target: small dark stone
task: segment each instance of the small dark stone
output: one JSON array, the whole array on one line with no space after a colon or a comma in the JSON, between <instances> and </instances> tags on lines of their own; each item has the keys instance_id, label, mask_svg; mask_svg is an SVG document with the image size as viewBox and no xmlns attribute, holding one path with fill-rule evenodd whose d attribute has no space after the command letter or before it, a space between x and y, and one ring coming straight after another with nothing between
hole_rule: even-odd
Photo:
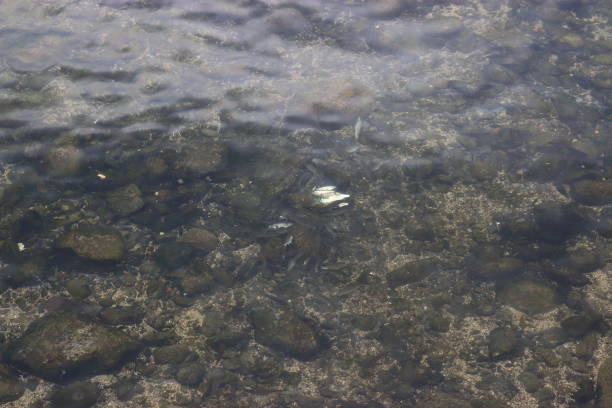
<instances>
[{"instance_id":1,"label":"small dark stone","mask_svg":"<svg viewBox=\"0 0 612 408\"><path fill-rule=\"evenodd\" d=\"M555 307L557 303L557 295L554 289L545 285L530 281L520 281L515 283L511 283L505 286L498 294L498 296L504 304L507 304L527 314L534 314L543 313L549 311Z\"/></svg>"},{"instance_id":2,"label":"small dark stone","mask_svg":"<svg viewBox=\"0 0 612 408\"><path fill-rule=\"evenodd\" d=\"M140 190L136 184L130 184L109 193L107 200L111 208L117 213L122 216L125 216L140 210L145 204Z\"/></svg>"},{"instance_id":3,"label":"small dark stone","mask_svg":"<svg viewBox=\"0 0 612 408\"><path fill-rule=\"evenodd\" d=\"M510 257L502 257L498 259L480 264L475 265L473 268L474 273L478 278L489 281L500 281L514 278L524 270L524 262L518 258Z\"/></svg>"},{"instance_id":4,"label":"small dark stone","mask_svg":"<svg viewBox=\"0 0 612 408\"><path fill-rule=\"evenodd\" d=\"M52 147L47 153L45 157L45 163L49 173L55 176L73 176L79 173L82 167L83 155L79 149L70 145L63 146Z\"/></svg>"},{"instance_id":5,"label":"small dark stone","mask_svg":"<svg viewBox=\"0 0 612 408\"><path fill-rule=\"evenodd\" d=\"M533 393L539 390L543 386L543 381L535 374L527 371L522 373L519 377L519 379L525 388L526 392Z\"/></svg>"},{"instance_id":6,"label":"small dark stone","mask_svg":"<svg viewBox=\"0 0 612 408\"><path fill-rule=\"evenodd\" d=\"M579 338L586 334L592 328L601 320L600 316L593 314L585 314L579 315L571 316L565 319L561 322L561 326L563 329L570 337Z\"/></svg>"},{"instance_id":7,"label":"small dark stone","mask_svg":"<svg viewBox=\"0 0 612 408\"><path fill-rule=\"evenodd\" d=\"M199 384L202 380L206 372L204 367L200 363L196 362L192 362L181 365L176 374L175 377L178 382L183 385L190 386L195 386Z\"/></svg>"},{"instance_id":8,"label":"small dark stone","mask_svg":"<svg viewBox=\"0 0 612 408\"><path fill-rule=\"evenodd\" d=\"M601 365L599 368L597 378L597 391L596 408L608 408L612 406L612 357L608 357Z\"/></svg>"},{"instance_id":9,"label":"small dark stone","mask_svg":"<svg viewBox=\"0 0 612 408\"><path fill-rule=\"evenodd\" d=\"M116 306L105 310L101 312L100 317L104 322L110 325L123 325L138 324L142 319L144 315L144 311L140 307L134 306L130 306L124 307L120 306Z\"/></svg>"},{"instance_id":10,"label":"small dark stone","mask_svg":"<svg viewBox=\"0 0 612 408\"><path fill-rule=\"evenodd\" d=\"M122 380L113 385L113 387L117 395L117 398L121 401L129 401L135 396L144 392L144 387L133 380L126 381Z\"/></svg>"},{"instance_id":11,"label":"small dark stone","mask_svg":"<svg viewBox=\"0 0 612 408\"><path fill-rule=\"evenodd\" d=\"M217 171L221 170L226 166L228 153L227 147L220 142L212 141L205 143L199 141L191 144L180 152L176 164L177 170L184 170L190 173L201 176Z\"/></svg>"},{"instance_id":12,"label":"small dark stone","mask_svg":"<svg viewBox=\"0 0 612 408\"><path fill-rule=\"evenodd\" d=\"M550 261L552 260L546 260L541 263L543 273L551 279L564 285L579 286L583 286L589 283L588 277L583 273L568 262L564 262L564 260Z\"/></svg>"},{"instance_id":13,"label":"small dark stone","mask_svg":"<svg viewBox=\"0 0 612 408\"><path fill-rule=\"evenodd\" d=\"M582 180L572 184L571 189L572 197L581 204L593 206L598 206L612 203L612 180Z\"/></svg>"},{"instance_id":14,"label":"small dark stone","mask_svg":"<svg viewBox=\"0 0 612 408\"><path fill-rule=\"evenodd\" d=\"M515 329L504 327L499 327L490 332L488 339L488 344L489 354L492 359L507 358L518 349L519 343L519 335Z\"/></svg>"},{"instance_id":15,"label":"small dark stone","mask_svg":"<svg viewBox=\"0 0 612 408\"><path fill-rule=\"evenodd\" d=\"M187 243L191 245L196 248L208 251L215 249L218 243L218 238L212 233L204 229L198 228L190 228L181 236L180 241Z\"/></svg>"},{"instance_id":16,"label":"small dark stone","mask_svg":"<svg viewBox=\"0 0 612 408\"><path fill-rule=\"evenodd\" d=\"M56 247L62 249L70 249L76 253L79 257L96 261L119 261L123 259L126 250L124 241L119 231L111 227L88 225L82 225L75 229L69 231L61 236L56 243Z\"/></svg>"},{"instance_id":17,"label":"small dark stone","mask_svg":"<svg viewBox=\"0 0 612 408\"><path fill-rule=\"evenodd\" d=\"M537 225L537 230L533 231L534 237L539 240L551 243L561 243L573 237L584 230L587 223L584 217L573 207L566 204L551 203L545 204L534 209L535 221Z\"/></svg>"},{"instance_id":18,"label":"small dark stone","mask_svg":"<svg viewBox=\"0 0 612 408\"><path fill-rule=\"evenodd\" d=\"M438 268L438 265L436 261L429 259L424 259L408 263L388 273L387 278L388 283L391 288L394 288L405 284L417 282L422 280L432 272Z\"/></svg>"},{"instance_id":19,"label":"small dark stone","mask_svg":"<svg viewBox=\"0 0 612 408\"><path fill-rule=\"evenodd\" d=\"M592 358L597 348L598 344L598 336L597 332L591 331L584 336L576 345L575 354L580 358L587 361Z\"/></svg>"},{"instance_id":20,"label":"small dark stone","mask_svg":"<svg viewBox=\"0 0 612 408\"><path fill-rule=\"evenodd\" d=\"M97 384L86 382L77 382L57 390L52 393L50 397L53 407L62 408L87 408L93 406L97 401L99 394L99 390Z\"/></svg>"},{"instance_id":21,"label":"small dark stone","mask_svg":"<svg viewBox=\"0 0 612 408\"><path fill-rule=\"evenodd\" d=\"M321 340L315 329L295 314L286 310L257 309L251 313L250 318L255 331L255 340L260 343L273 349L277 349L299 359L309 359L314 357L321 347Z\"/></svg>"},{"instance_id":22,"label":"small dark stone","mask_svg":"<svg viewBox=\"0 0 612 408\"><path fill-rule=\"evenodd\" d=\"M78 299L82 299L86 298L91 294L91 290L87 282L81 279L70 279L66 284L66 288L69 293L73 298Z\"/></svg>"},{"instance_id":23,"label":"small dark stone","mask_svg":"<svg viewBox=\"0 0 612 408\"><path fill-rule=\"evenodd\" d=\"M431 315L427 321L428 326L434 331L443 332L447 332L450 327L450 320L446 318L440 313L436 312Z\"/></svg>"},{"instance_id":24,"label":"small dark stone","mask_svg":"<svg viewBox=\"0 0 612 408\"><path fill-rule=\"evenodd\" d=\"M16 373L13 372L10 367L0 363L0 403L10 402L18 399L22 396L25 391L25 387L19 380Z\"/></svg>"},{"instance_id":25,"label":"small dark stone","mask_svg":"<svg viewBox=\"0 0 612 408\"><path fill-rule=\"evenodd\" d=\"M608 238L612 238L612 206L611 208L607 208L602 211L596 225L597 232L603 236Z\"/></svg>"},{"instance_id":26,"label":"small dark stone","mask_svg":"<svg viewBox=\"0 0 612 408\"><path fill-rule=\"evenodd\" d=\"M140 349L141 345L120 330L109 328L88 320L82 316L72 313L63 312L50 314L33 322L19 339L9 347L7 354L9 361L22 368L50 381L61 381L79 374L87 375L108 371L120 365L122 361Z\"/></svg>"},{"instance_id":27,"label":"small dark stone","mask_svg":"<svg viewBox=\"0 0 612 408\"><path fill-rule=\"evenodd\" d=\"M207 292L213 288L215 282L214 278L209 271L205 271L198 275L194 276L190 275L185 277L181 279L180 284L181 290L187 295L191 296Z\"/></svg>"},{"instance_id":28,"label":"small dark stone","mask_svg":"<svg viewBox=\"0 0 612 408\"><path fill-rule=\"evenodd\" d=\"M484 78L489 81L504 84L510 84L516 81L518 77L515 73L504 67L500 65L496 64L489 64L485 69L483 73Z\"/></svg>"},{"instance_id":29,"label":"small dark stone","mask_svg":"<svg viewBox=\"0 0 612 408\"><path fill-rule=\"evenodd\" d=\"M179 242L170 242L162 244L156 252L155 257L158 263L169 270L173 270L185 265L191 260L191 256L193 252L193 247L187 243Z\"/></svg>"},{"instance_id":30,"label":"small dark stone","mask_svg":"<svg viewBox=\"0 0 612 408\"><path fill-rule=\"evenodd\" d=\"M397 376L397 377L401 382L405 382L409 384L414 387L419 387L424 385L430 382L433 377L432 372L428 367L422 365L417 362L412 360L407 360L409 361L404 362Z\"/></svg>"},{"instance_id":31,"label":"small dark stone","mask_svg":"<svg viewBox=\"0 0 612 408\"><path fill-rule=\"evenodd\" d=\"M160 347L154 350L153 354L155 362L158 364L177 364L181 363L192 353L186 345L180 344L171 345Z\"/></svg>"},{"instance_id":32,"label":"small dark stone","mask_svg":"<svg viewBox=\"0 0 612 408\"><path fill-rule=\"evenodd\" d=\"M577 270L582 273L587 273L597 269L604 265L601 258L595 251L584 248L580 248L570 253L568 261L571 266Z\"/></svg>"},{"instance_id":33,"label":"small dark stone","mask_svg":"<svg viewBox=\"0 0 612 408\"><path fill-rule=\"evenodd\" d=\"M585 403L594 399L596 394L595 391L595 383L590 379L582 379L577 382L577 388L573 395L575 401L581 403Z\"/></svg>"}]
</instances>

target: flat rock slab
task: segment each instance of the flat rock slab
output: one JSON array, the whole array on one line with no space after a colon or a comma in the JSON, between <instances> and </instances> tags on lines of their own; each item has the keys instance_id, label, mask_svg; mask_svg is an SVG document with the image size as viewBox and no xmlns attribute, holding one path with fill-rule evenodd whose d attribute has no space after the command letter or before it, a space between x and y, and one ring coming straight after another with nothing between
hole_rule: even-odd
<instances>
[{"instance_id":1,"label":"flat rock slab","mask_svg":"<svg viewBox=\"0 0 612 408\"><path fill-rule=\"evenodd\" d=\"M62 381L77 375L89 375L107 371L117 367L127 358L139 350L142 345L120 330L104 326L77 314L65 312L51 314L33 322L22 336L8 349L8 361L38 376L51 381Z\"/></svg>"}]
</instances>

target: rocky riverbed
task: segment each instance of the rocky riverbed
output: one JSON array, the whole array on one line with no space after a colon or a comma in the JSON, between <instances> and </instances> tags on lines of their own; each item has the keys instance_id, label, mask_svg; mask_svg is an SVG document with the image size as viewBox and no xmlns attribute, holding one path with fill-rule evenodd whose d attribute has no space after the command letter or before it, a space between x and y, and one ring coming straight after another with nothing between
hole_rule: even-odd
<instances>
[{"instance_id":1,"label":"rocky riverbed","mask_svg":"<svg viewBox=\"0 0 612 408\"><path fill-rule=\"evenodd\" d=\"M612 153L611 121L612 9L608 1L555 0L317 1L299 3L280 1L103 0L7 1L0 4L0 269L0 403L7 407L412 407L603 408L612 405L611 321Z\"/></svg>"}]
</instances>

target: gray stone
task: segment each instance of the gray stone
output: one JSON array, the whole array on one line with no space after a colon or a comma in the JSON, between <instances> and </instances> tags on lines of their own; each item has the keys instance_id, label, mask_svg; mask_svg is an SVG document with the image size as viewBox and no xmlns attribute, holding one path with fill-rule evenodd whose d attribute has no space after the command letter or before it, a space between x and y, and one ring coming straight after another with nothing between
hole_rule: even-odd
<instances>
[{"instance_id":1,"label":"gray stone","mask_svg":"<svg viewBox=\"0 0 612 408\"><path fill-rule=\"evenodd\" d=\"M599 368L597 378L597 393L596 408L607 408L612 407L612 357L608 357L601 365Z\"/></svg>"}]
</instances>

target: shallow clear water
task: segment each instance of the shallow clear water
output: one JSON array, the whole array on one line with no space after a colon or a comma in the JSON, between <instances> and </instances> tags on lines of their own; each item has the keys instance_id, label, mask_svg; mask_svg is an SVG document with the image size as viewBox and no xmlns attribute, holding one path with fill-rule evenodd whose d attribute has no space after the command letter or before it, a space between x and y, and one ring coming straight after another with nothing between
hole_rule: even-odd
<instances>
[{"instance_id":1,"label":"shallow clear water","mask_svg":"<svg viewBox=\"0 0 612 408\"><path fill-rule=\"evenodd\" d=\"M609 260L612 217L610 89L612 85L612 8L608 1L557 0L201 1L185 0L27 1L0 1L0 348L0 399L12 407L65 406L78 397L80 406L113 407L211 406L264 407L534 407L607 406L612 388L609 375L611 301Z\"/></svg>"}]
</instances>

